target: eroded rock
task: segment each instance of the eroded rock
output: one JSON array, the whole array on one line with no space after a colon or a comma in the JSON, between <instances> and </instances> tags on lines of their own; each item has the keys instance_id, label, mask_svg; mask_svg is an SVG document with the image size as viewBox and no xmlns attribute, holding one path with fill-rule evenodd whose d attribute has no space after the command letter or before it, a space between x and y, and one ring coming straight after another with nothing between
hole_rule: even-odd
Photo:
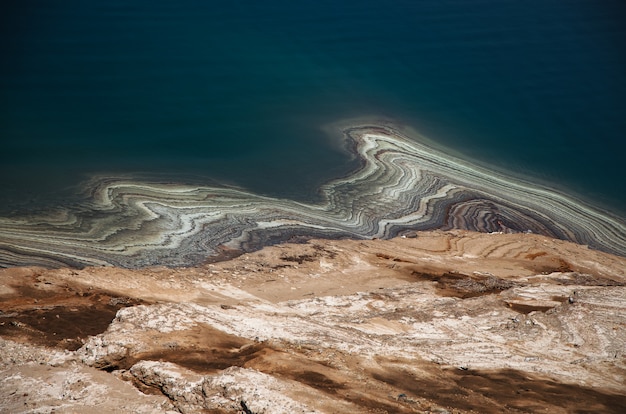
<instances>
[{"instance_id":1,"label":"eroded rock","mask_svg":"<svg viewBox=\"0 0 626 414\"><path fill-rule=\"evenodd\" d=\"M598 412L623 412L626 407L625 389L626 299L625 259L532 235L482 235L459 232L432 232L409 238L386 241L313 241L308 244L275 246L225 262L187 269L147 269L135 271L95 268L69 272L64 270L0 270L4 308L0 320L10 334L0 341L0 392L8 397L0 401L1 412L47 412L53 410L87 413L95 407L109 407L112 412L160 412L273 413L434 412L575 411L581 405ZM80 341L85 343L76 350L63 346L63 332L76 332L80 326L61 332L59 340L44 342L36 340L43 328L23 317L36 308L46 307L46 317L62 305L70 312L96 298L106 299L102 306L120 306L105 327Z\"/></svg>"}]
</instances>

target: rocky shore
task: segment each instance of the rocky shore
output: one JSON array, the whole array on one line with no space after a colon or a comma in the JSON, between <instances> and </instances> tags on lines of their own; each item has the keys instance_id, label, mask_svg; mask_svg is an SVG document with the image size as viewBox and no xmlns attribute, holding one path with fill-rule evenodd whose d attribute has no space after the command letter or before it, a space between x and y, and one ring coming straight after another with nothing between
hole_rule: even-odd
<instances>
[{"instance_id":1,"label":"rocky shore","mask_svg":"<svg viewBox=\"0 0 626 414\"><path fill-rule=\"evenodd\" d=\"M106 266L81 269L18 267L0 270L0 412L15 413L165 412L196 413L433 413L570 412L626 413L626 259L568 242L531 234L488 234L456 230L412 233L390 240L311 240L305 243L276 245L226 261L183 268L126 269Z\"/></svg>"}]
</instances>

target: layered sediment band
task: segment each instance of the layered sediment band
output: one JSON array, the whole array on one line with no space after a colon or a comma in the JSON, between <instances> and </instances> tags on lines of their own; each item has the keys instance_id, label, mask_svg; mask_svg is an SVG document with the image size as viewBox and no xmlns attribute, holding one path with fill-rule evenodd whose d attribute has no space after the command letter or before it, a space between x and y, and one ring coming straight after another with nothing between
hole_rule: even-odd
<instances>
[{"instance_id":1,"label":"layered sediment band","mask_svg":"<svg viewBox=\"0 0 626 414\"><path fill-rule=\"evenodd\" d=\"M531 232L588 245L594 248L626 257L626 224L623 220L556 191L506 176L448 155L422 142L409 138L390 124L352 126L342 129L350 149L359 160L359 166L353 173L325 184L320 190L321 202L311 203L262 196L236 188L153 183L114 178L100 178L87 184L91 199L82 206L43 215L0 219L0 266L38 265L51 267L62 266L111 265L133 268L154 265L182 266L193 265L219 255L230 249L248 251L298 236L340 238L385 238L395 236L406 230L445 229L464 229L485 232Z\"/></svg>"}]
</instances>

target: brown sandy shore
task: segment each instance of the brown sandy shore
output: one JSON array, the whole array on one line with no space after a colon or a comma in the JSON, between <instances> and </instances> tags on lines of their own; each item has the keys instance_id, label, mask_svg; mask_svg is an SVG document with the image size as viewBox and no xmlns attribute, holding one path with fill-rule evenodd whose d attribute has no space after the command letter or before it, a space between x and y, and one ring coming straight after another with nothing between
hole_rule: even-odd
<instances>
[{"instance_id":1,"label":"brown sandy shore","mask_svg":"<svg viewBox=\"0 0 626 414\"><path fill-rule=\"evenodd\" d=\"M432 231L389 240L312 240L304 244L278 245L221 262L190 268L151 268L130 270L110 267L75 269L12 268L0 270L0 412L14 413L169 412L194 413L468 413L535 412L558 413L626 413L626 259L581 246L532 234L484 234L461 231Z\"/></svg>"}]
</instances>

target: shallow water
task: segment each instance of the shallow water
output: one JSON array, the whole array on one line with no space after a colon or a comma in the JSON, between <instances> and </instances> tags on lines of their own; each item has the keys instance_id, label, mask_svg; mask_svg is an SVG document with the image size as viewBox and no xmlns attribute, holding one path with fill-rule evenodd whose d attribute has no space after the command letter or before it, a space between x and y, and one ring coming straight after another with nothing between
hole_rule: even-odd
<instances>
[{"instance_id":1,"label":"shallow water","mask_svg":"<svg viewBox=\"0 0 626 414\"><path fill-rule=\"evenodd\" d=\"M178 182L207 182L213 180L241 186L258 193L294 199L315 199L320 184L354 169L348 158L322 130L323 125L356 116L383 116L408 125L455 152L550 184L608 209L622 217L626 211L625 154L626 107L625 14L620 2L559 1L427 1L379 1L251 2L133 1L34 3L13 5L2 18L0 82L0 210L5 214L72 202L77 198L76 185L92 176L129 174Z\"/></svg>"}]
</instances>

